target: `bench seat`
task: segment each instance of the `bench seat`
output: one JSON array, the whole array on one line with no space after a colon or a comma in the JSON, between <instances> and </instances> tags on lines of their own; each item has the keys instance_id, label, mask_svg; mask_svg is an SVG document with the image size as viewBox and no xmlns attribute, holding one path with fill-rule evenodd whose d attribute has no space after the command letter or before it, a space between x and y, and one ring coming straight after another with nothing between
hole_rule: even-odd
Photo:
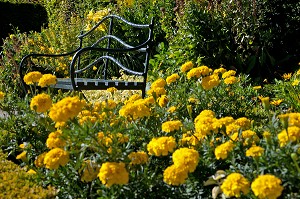
<instances>
[{"instance_id":1,"label":"bench seat","mask_svg":"<svg viewBox=\"0 0 300 199\"><path fill-rule=\"evenodd\" d=\"M144 82L131 81L113 80L94 79L86 78L75 78L76 85L76 89L74 90L105 90L111 87L115 87L119 90L141 90L145 88L145 86ZM57 84L52 86L53 88L71 90L73 89L72 83L70 78L57 78Z\"/></svg>"}]
</instances>

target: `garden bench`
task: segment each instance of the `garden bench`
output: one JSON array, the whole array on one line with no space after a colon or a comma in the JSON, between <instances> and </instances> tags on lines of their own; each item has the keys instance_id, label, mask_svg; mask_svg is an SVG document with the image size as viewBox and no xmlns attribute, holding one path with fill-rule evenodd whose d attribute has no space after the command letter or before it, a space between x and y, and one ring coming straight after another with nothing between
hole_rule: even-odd
<instances>
[{"instance_id":1,"label":"garden bench","mask_svg":"<svg viewBox=\"0 0 300 199\"><path fill-rule=\"evenodd\" d=\"M35 59L40 57L55 58L67 56L72 57L69 67L69 72L68 77L57 77L57 83L51 87L59 89L74 90L80 91L83 90L105 90L111 87L114 87L119 90L141 90L143 98L145 96L146 84L153 31L153 17L149 24L138 24L130 22L117 15L109 15L102 18L99 22L86 32L81 31L79 37L79 47L74 51L62 54L46 54L32 53L27 55L22 58L19 68L19 72L22 85L27 94L28 87L23 80L24 75L34 69L39 68L39 64L34 64ZM121 77L120 72L125 75L140 77L139 80L126 80L114 77ZM97 30L104 25L106 31ZM45 68L40 67L42 73Z\"/></svg>"}]
</instances>

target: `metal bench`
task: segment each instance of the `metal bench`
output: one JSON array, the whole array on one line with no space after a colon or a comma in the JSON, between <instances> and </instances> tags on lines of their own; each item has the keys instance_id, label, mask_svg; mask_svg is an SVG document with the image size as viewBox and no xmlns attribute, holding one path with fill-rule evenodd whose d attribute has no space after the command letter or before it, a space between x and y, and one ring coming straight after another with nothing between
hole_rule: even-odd
<instances>
[{"instance_id":1,"label":"metal bench","mask_svg":"<svg viewBox=\"0 0 300 199\"><path fill-rule=\"evenodd\" d=\"M152 44L153 30L153 17L150 24L138 24L130 22L119 16L115 15L106 16L88 31L79 35L79 47L74 51L62 54L46 54L32 53L23 57L20 63L19 72L23 89L27 92L28 88L23 79L24 75L34 69L39 64L34 64L34 60L40 57L49 58L56 58L66 56L73 56L69 66L69 74L65 77L57 77L57 83L53 88L71 90L104 90L111 87L114 87L119 90L141 90L143 98L145 96L146 84L149 61L150 52ZM119 70L126 74L141 77L139 81L123 80L115 77L120 76ZM96 30L104 24L106 33ZM117 27L118 32L114 32L115 27ZM91 43L92 39L96 40Z\"/></svg>"}]
</instances>

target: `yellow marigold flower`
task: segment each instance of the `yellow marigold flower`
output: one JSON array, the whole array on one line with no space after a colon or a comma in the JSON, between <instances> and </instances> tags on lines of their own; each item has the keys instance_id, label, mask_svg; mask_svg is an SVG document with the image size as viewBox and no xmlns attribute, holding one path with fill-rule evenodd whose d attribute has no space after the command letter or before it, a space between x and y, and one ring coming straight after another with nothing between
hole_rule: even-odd
<instances>
[{"instance_id":1,"label":"yellow marigold flower","mask_svg":"<svg viewBox=\"0 0 300 199\"><path fill-rule=\"evenodd\" d=\"M175 165L183 167L186 171L190 172L194 172L198 164L199 160L199 154L196 150L188 148L179 148L181 149L177 149L172 155L172 159Z\"/></svg>"},{"instance_id":2,"label":"yellow marigold flower","mask_svg":"<svg viewBox=\"0 0 300 199\"><path fill-rule=\"evenodd\" d=\"M49 116L53 121L58 122L65 122L69 120L69 119L73 119L75 117L80 113L82 109L85 105L86 104L84 100L80 100L78 96L74 96L76 97L67 97L61 100L55 104L54 103L51 109L50 108Z\"/></svg>"},{"instance_id":3,"label":"yellow marigold flower","mask_svg":"<svg viewBox=\"0 0 300 199\"><path fill-rule=\"evenodd\" d=\"M267 131L263 132L263 137L266 139L270 139L271 137L271 133Z\"/></svg>"},{"instance_id":4,"label":"yellow marigold flower","mask_svg":"<svg viewBox=\"0 0 300 199\"><path fill-rule=\"evenodd\" d=\"M174 121L168 121L163 123L162 126L162 131L169 133L180 129L180 127L184 126L183 125L181 121L177 120L172 120Z\"/></svg>"},{"instance_id":5,"label":"yellow marigold flower","mask_svg":"<svg viewBox=\"0 0 300 199\"><path fill-rule=\"evenodd\" d=\"M48 152L45 152L43 153L38 156L37 157L34 162L35 166L39 168L43 167L44 165L44 159L47 153Z\"/></svg>"},{"instance_id":6,"label":"yellow marigold flower","mask_svg":"<svg viewBox=\"0 0 300 199\"><path fill-rule=\"evenodd\" d=\"M81 173L80 171L81 177L81 181L84 182L90 182L96 179L100 169L100 166L94 162L90 160L85 160L83 163Z\"/></svg>"},{"instance_id":7,"label":"yellow marigold flower","mask_svg":"<svg viewBox=\"0 0 300 199\"><path fill-rule=\"evenodd\" d=\"M155 87L157 88L152 88L147 91L147 94L150 95L156 95L158 97L162 95L166 95L166 91L165 88L161 87Z\"/></svg>"},{"instance_id":8,"label":"yellow marigold flower","mask_svg":"<svg viewBox=\"0 0 300 199\"><path fill-rule=\"evenodd\" d=\"M166 87L164 86L168 83L162 78L160 78L158 79L152 83L150 88L161 88Z\"/></svg>"},{"instance_id":9,"label":"yellow marigold flower","mask_svg":"<svg viewBox=\"0 0 300 199\"><path fill-rule=\"evenodd\" d=\"M56 130L58 131L52 132L50 133L46 141L46 145L49 149L56 148L62 148L66 145L66 141L62 138L62 131L60 130Z\"/></svg>"},{"instance_id":10,"label":"yellow marigold flower","mask_svg":"<svg viewBox=\"0 0 300 199\"><path fill-rule=\"evenodd\" d=\"M192 135L191 135L187 133L185 133L184 135L183 133L182 139L180 141L181 145L183 145L187 144L193 146L197 146L200 142L203 136L201 135L203 134L196 133Z\"/></svg>"},{"instance_id":11,"label":"yellow marigold flower","mask_svg":"<svg viewBox=\"0 0 300 199\"><path fill-rule=\"evenodd\" d=\"M4 94L1 90L0 93L0 100L3 100L4 99L5 93Z\"/></svg>"},{"instance_id":12,"label":"yellow marigold flower","mask_svg":"<svg viewBox=\"0 0 300 199\"><path fill-rule=\"evenodd\" d=\"M177 108L175 107L177 106L171 106L168 110L168 112L173 113L175 112Z\"/></svg>"},{"instance_id":13,"label":"yellow marigold flower","mask_svg":"<svg viewBox=\"0 0 300 199\"><path fill-rule=\"evenodd\" d=\"M215 113L211 110L205 110L201 111L201 113L195 118L194 122L196 123L200 118L205 117L215 118Z\"/></svg>"},{"instance_id":14,"label":"yellow marigold flower","mask_svg":"<svg viewBox=\"0 0 300 199\"><path fill-rule=\"evenodd\" d=\"M176 146L176 143L175 138L170 136L171 137L166 137L152 138L152 139L147 145L148 154L158 156L167 156L169 152L173 152Z\"/></svg>"},{"instance_id":15,"label":"yellow marigold flower","mask_svg":"<svg viewBox=\"0 0 300 199\"><path fill-rule=\"evenodd\" d=\"M213 125L212 123L213 129L217 130L220 129L224 126L226 126L234 122L234 118L229 116L225 117L224 117L217 119L213 120Z\"/></svg>"},{"instance_id":16,"label":"yellow marigold flower","mask_svg":"<svg viewBox=\"0 0 300 199\"><path fill-rule=\"evenodd\" d=\"M254 85L253 90L258 90L262 88L261 86L255 86Z\"/></svg>"},{"instance_id":17,"label":"yellow marigold flower","mask_svg":"<svg viewBox=\"0 0 300 199\"><path fill-rule=\"evenodd\" d=\"M196 78L200 78L201 76L205 76L209 75L212 71L212 69L211 69L206 66L199 66L201 67L194 68L190 70L187 74L187 79L190 79L194 77ZM216 76L218 76L217 74Z\"/></svg>"},{"instance_id":18,"label":"yellow marigold flower","mask_svg":"<svg viewBox=\"0 0 300 199\"><path fill-rule=\"evenodd\" d=\"M165 95L161 95L158 99L158 103L160 107L165 107L167 105L168 101L169 101L167 96Z\"/></svg>"},{"instance_id":19,"label":"yellow marigold flower","mask_svg":"<svg viewBox=\"0 0 300 199\"><path fill-rule=\"evenodd\" d=\"M243 129L249 129L251 126L251 120L249 120L249 119L245 117L243 117L236 119L234 122L235 124L239 126Z\"/></svg>"},{"instance_id":20,"label":"yellow marigold flower","mask_svg":"<svg viewBox=\"0 0 300 199\"><path fill-rule=\"evenodd\" d=\"M149 158L148 157L147 153L143 151L140 151L136 152L131 152L128 156L128 157L130 160L131 161L130 164L135 165L143 164L147 163Z\"/></svg>"},{"instance_id":21,"label":"yellow marigold flower","mask_svg":"<svg viewBox=\"0 0 300 199\"><path fill-rule=\"evenodd\" d=\"M242 131L242 137L244 140L244 145L250 145L254 144L259 141L259 137L257 136L256 132L255 132L251 130L244 130L246 131Z\"/></svg>"},{"instance_id":22,"label":"yellow marigold flower","mask_svg":"<svg viewBox=\"0 0 300 199\"><path fill-rule=\"evenodd\" d=\"M226 125L226 134L229 135L233 133L235 133L239 131L240 128L241 130L241 126L238 125L234 123L233 123Z\"/></svg>"},{"instance_id":23,"label":"yellow marigold flower","mask_svg":"<svg viewBox=\"0 0 300 199\"><path fill-rule=\"evenodd\" d=\"M292 77L292 73L284 73L283 76L282 76L284 80L288 80Z\"/></svg>"},{"instance_id":24,"label":"yellow marigold flower","mask_svg":"<svg viewBox=\"0 0 300 199\"><path fill-rule=\"evenodd\" d=\"M205 137L207 135L211 133L211 131L215 130L215 126L213 125L215 120L217 120L216 118L206 117L198 117L195 119L196 121L194 125L195 125L195 132L198 133L202 134L202 135L201 139Z\"/></svg>"},{"instance_id":25,"label":"yellow marigold flower","mask_svg":"<svg viewBox=\"0 0 300 199\"><path fill-rule=\"evenodd\" d=\"M201 84L204 90L209 90L219 85L220 83L219 76L215 74L208 76L202 78L202 80Z\"/></svg>"},{"instance_id":26,"label":"yellow marigold flower","mask_svg":"<svg viewBox=\"0 0 300 199\"><path fill-rule=\"evenodd\" d=\"M163 177L164 182L170 185L178 186L179 185L183 184L188 177L188 171L183 168L183 167L175 165L171 165L164 170Z\"/></svg>"},{"instance_id":27,"label":"yellow marigold flower","mask_svg":"<svg viewBox=\"0 0 300 199\"><path fill-rule=\"evenodd\" d=\"M283 190L283 186L281 184L281 180L275 176L270 174L265 174L267 175L262 175L258 176L253 182L252 181L251 188L255 195L256 196L260 199L277 199L281 194Z\"/></svg>"},{"instance_id":28,"label":"yellow marigold flower","mask_svg":"<svg viewBox=\"0 0 300 199\"><path fill-rule=\"evenodd\" d=\"M125 167L125 164L121 162L120 163L114 162L105 162L107 163L103 163L100 169L98 176L100 180L106 187L110 187L115 184L119 184L124 185L122 184L127 184L129 180L129 174Z\"/></svg>"},{"instance_id":29,"label":"yellow marigold flower","mask_svg":"<svg viewBox=\"0 0 300 199\"><path fill-rule=\"evenodd\" d=\"M237 71L232 70L228 70L230 71L225 72L222 74L222 78L225 79L231 76L235 76L236 72Z\"/></svg>"},{"instance_id":30,"label":"yellow marigold flower","mask_svg":"<svg viewBox=\"0 0 300 199\"><path fill-rule=\"evenodd\" d=\"M240 197L242 192L245 195L249 193L250 188L250 184L248 180L242 175L238 173L232 173L228 175L224 181L221 186L221 189L226 196L231 197Z\"/></svg>"},{"instance_id":31,"label":"yellow marigold flower","mask_svg":"<svg viewBox=\"0 0 300 199\"><path fill-rule=\"evenodd\" d=\"M288 126L287 132L285 129L278 134L278 139L281 147L285 146L288 142L295 142L299 140L300 140L300 128L296 126L290 126L289 128Z\"/></svg>"},{"instance_id":32,"label":"yellow marigold flower","mask_svg":"<svg viewBox=\"0 0 300 199\"><path fill-rule=\"evenodd\" d=\"M233 84L237 82L237 78L235 76L231 76L229 77L228 77L224 79L224 83L228 85Z\"/></svg>"},{"instance_id":33,"label":"yellow marigold flower","mask_svg":"<svg viewBox=\"0 0 300 199\"><path fill-rule=\"evenodd\" d=\"M166 80L167 84L170 84L177 81L178 78L179 80L180 76L176 73L174 74L173 74L167 77Z\"/></svg>"},{"instance_id":34,"label":"yellow marigold flower","mask_svg":"<svg viewBox=\"0 0 300 199\"><path fill-rule=\"evenodd\" d=\"M56 76L51 74L45 74L39 79L38 86L45 87L53 85L55 85L57 82Z\"/></svg>"},{"instance_id":35,"label":"yellow marigold flower","mask_svg":"<svg viewBox=\"0 0 300 199\"><path fill-rule=\"evenodd\" d=\"M36 174L36 171L32 169L31 169L27 171L27 173L33 175L31 174Z\"/></svg>"},{"instance_id":36,"label":"yellow marigold flower","mask_svg":"<svg viewBox=\"0 0 300 199\"><path fill-rule=\"evenodd\" d=\"M124 104L131 103L132 103L140 99L142 99L142 96L138 94L133 94L135 95L130 96L130 98L124 102Z\"/></svg>"},{"instance_id":37,"label":"yellow marigold flower","mask_svg":"<svg viewBox=\"0 0 300 199\"><path fill-rule=\"evenodd\" d=\"M107 91L113 94L117 91L117 88L113 87L111 87L107 89Z\"/></svg>"},{"instance_id":38,"label":"yellow marigold flower","mask_svg":"<svg viewBox=\"0 0 300 199\"><path fill-rule=\"evenodd\" d=\"M17 158L15 159L22 159L20 160L25 161L27 157L26 153L27 155L26 151L24 151L15 157Z\"/></svg>"},{"instance_id":39,"label":"yellow marigold flower","mask_svg":"<svg viewBox=\"0 0 300 199\"><path fill-rule=\"evenodd\" d=\"M60 165L61 166L65 166L69 161L69 153L66 151L60 148L55 148L53 149L52 149L45 155L44 160L44 164L46 168L51 169L58 169Z\"/></svg>"},{"instance_id":40,"label":"yellow marigold flower","mask_svg":"<svg viewBox=\"0 0 300 199\"><path fill-rule=\"evenodd\" d=\"M253 145L253 146L249 148L246 152L246 156L250 157L254 157L255 159L255 157L259 157L263 154L264 150L265 149L259 146Z\"/></svg>"},{"instance_id":41,"label":"yellow marigold flower","mask_svg":"<svg viewBox=\"0 0 300 199\"><path fill-rule=\"evenodd\" d=\"M226 69L221 67L221 68L216 69L212 72L215 74L217 74L221 73L222 74L226 72L227 70Z\"/></svg>"},{"instance_id":42,"label":"yellow marigold flower","mask_svg":"<svg viewBox=\"0 0 300 199\"><path fill-rule=\"evenodd\" d=\"M277 99L279 100L274 100L269 103L273 105L275 106L279 106L283 101L283 99Z\"/></svg>"},{"instance_id":43,"label":"yellow marigold flower","mask_svg":"<svg viewBox=\"0 0 300 199\"><path fill-rule=\"evenodd\" d=\"M140 118L147 117L151 115L151 111L149 107L147 105L145 100L144 99L140 99L135 101L134 102L125 104L119 111L119 115L124 117L128 117L134 120L136 120Z\"/></svg>"},{"instance_id":44,"label":"yellow marigold flower","mask_svg":"<svg viewBox=\"0 0 300 199\"><path fill-rule=\"evenodd\" d=\"M51 108L52 104L52 100L51 100L50 96L44 93L40 94L39 94L32 98L30 105L31 110L33 110L39 113L42 113L47 111Z\"/></svg>"},{"instance_id":45,"label":"yellow marigold flower","mask_svg":"<svg viewBox=\"0 0 300 199\"><path fill-rule=\"evenodd\" d=\"M194 64L190 61L189 61L185 63L181 66L181 72L185 72L191 69L192 67L193 69Z\"/></svg>"},{"instance_id":46,"label":"yellow marigold flower","mask_svg":"<svg viewBox=\"0 0 300 199\"><path fill-rule=\"evenodd\" d=\"M214 152L216 157L216 159L226 159L229 153L233 150L234 146L234 144L230 141L228 141L216 147Z\"/></svg>"},{"instance_id":47,"label":"yellow marigold flower","mask_svg":"<svg viewBox=\"0 0 300 199\"><path fill-rule=\"evenodd\" d=\"M41 73L37 71L33 71L35 72L30 72L25 75L23 79L26 84L29 85L36 83L38 83L41 77L43 76L42 73Z\"/></svg>"},{"instance_id":48,"label":"yellow marigold flower","mask_svg":"<svg viewBox=\"0 0 300 199\"><path fill-rule=\"evenodd\" d=\"M121 133L117 133L116 135L117 139L117 142L121 144L125 143L129 141L129 137L128 136Z\"/></svg>"}]
</instances>

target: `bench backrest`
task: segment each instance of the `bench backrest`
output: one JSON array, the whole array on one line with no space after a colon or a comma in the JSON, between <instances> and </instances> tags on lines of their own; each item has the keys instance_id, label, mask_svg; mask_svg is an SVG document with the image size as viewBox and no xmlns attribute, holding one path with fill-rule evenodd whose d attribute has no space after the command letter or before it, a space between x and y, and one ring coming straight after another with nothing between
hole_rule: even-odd
<instances>
[{"instance_id":1,"label":"bench backrest","mask_svg":"<svg viewBox=\"0 0 300 199\"><path fill-rule=\"evenodd\" d=\"M75 54L71 63L71 78L83 77L103 79L110 79L113 77L117 77L121 76L120 70L122 70L124 74L142 76L144 81L146 82L149 62L150 50L153 32L153 18L149 24L138 24L130 22L119 16L115 15L106 16L88 31L79 35L81 49Z\"/></svg>"}]
</instances>

